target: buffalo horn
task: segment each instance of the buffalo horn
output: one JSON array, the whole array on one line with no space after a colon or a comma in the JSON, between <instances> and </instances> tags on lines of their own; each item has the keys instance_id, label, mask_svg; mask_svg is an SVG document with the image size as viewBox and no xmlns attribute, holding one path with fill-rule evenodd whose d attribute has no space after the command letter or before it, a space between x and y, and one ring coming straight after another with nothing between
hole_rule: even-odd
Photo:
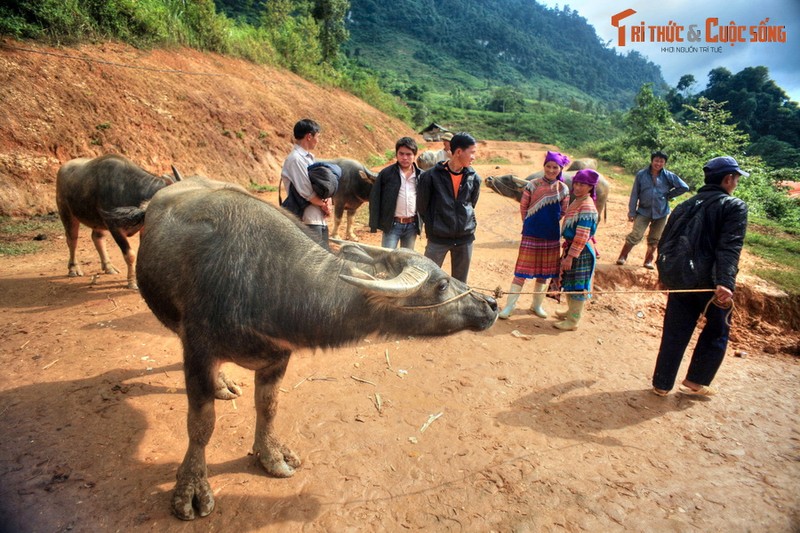
<instances>
[{"instance_id":1,"label":"buffalo horn","mask_svg":"<svg viewBox=\"0 0 800 533\"><path fill-rule=\"evenodd\" d=\"M175 182L180 181L182 180L182 176L174 165L171 166L174 175L175 177Z\"/></svg>"},{"instance_id":2,"label":"buffalo horn","mask_svg":"<svg viewBox=\"0 0 800 533\"><path fill-rule=\"evenodd\" d=\"M342 280L355 286L369 291L375 293L390 297L403 297L408 296L416 292L429 277L429 273L424 270L412 265L407 265L399 275L394 278L386 280L368 280L342 274L339 276Z\"/></svg>"}]
</instances>

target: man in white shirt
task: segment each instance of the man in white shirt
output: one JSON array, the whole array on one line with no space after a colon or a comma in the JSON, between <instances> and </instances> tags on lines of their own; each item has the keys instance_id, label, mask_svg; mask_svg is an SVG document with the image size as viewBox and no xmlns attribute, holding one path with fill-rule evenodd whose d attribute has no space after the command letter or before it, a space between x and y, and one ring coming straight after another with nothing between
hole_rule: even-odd
<instances>
[{"instance_id":1,"label":"man in white shirt","mask_svg":"<svg viewBox=\"0 0 800 533\"><path fill-rule=\"evenodd\" d=\"M453 133L447 132L440 136L443 144L443 149L437 152L436 158L436 162L446 162L451 158L452 154L450 143L453 137Z\"/></svg>"},{"instance_id":2,"label":"man in white shirt","mask_svg":"<svg viewBox=\"0 0 800 533\"><path fill-rule=\"evenodd\" d=\"M288 192L290 185L303 198L310 202L304 209L301 220L310 229L314 239L322 246L328 250L328 229L326 219L330 213L330 199L322 199L313 190L308 174L308 168L315 160L311 150L315 149L321 129L320 125L312 119L302 119L295 124L293 132L295 143L292 150L284 162L281 172L281 177L285 188Z\"/></svg>"},{"instance_id":3,"label":"man in white shirt","mask_svg":"<svg viewBox=\"0 0 800 533\"><path fill-rule=\"evenodd\" d=\"M403 137L396 142L396 162L383 169L378 175L372 189L369 204L369 220L370 232L375 233L379 228L383 233L381 247L395 249L399 243L401 247L413 250L417 236L420 232L420 222L416 210L416 191L417 181L421 171L415 162L418 149L415 141L409 137Z\"/></svg>"}]
</instances>

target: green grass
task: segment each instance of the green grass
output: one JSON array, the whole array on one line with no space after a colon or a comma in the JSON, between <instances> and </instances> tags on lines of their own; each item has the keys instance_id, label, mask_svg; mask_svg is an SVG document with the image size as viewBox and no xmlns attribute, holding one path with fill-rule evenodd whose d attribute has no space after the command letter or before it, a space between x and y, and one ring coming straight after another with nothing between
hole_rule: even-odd
<instances>
[{"instance_id":1,"label":"green grass","mask_svg":"<svg viewBox=\"0 0 800 533\"><path fill-rule=\"evenodd\" d=\"M800 237L800 231L786 231L760 218L750 222L745 240L745 246L751 253L768 261L776 266L774 267L767 265L754 269L754 273L760 277L774 284L782 290L791 295L800 295Z\"/></svg>"},{"instance_id":2,"label":"green grass","mask_svg":"<svg viewBox=\"0 0 800 533\"><path fill-rule=\"evenodd\" d=\"M34 217L29 219L17 219L9 217L0 217L0 255L16 256L36 253L42 249L42 243L33 239L39 235L44 235L49 239L63 231L59 219L54 215L47 215Z\"/></svg>"},{"instance_id":3,"label":"green grass","mask_svg":"<svg viewBox=\"0 0 800 533\"><path fill-rule=\"evenodd\" d=\"M250 182L249 189L255 192L274 192L278 190L278 187L274 185L263 185L252 182Z\"/></svg>"},{"instance_id":4,"label":"green grass","mask_svg":"<svg viewBox=\"0 0 800 533\"><path fill-rule=\"evenodd\" d=\"M509 160L503 157L497 156L487 159L480 159L480 158L475 161L475 164L488 165L501 165L510 164Z\"/></svg>"}]
</instances>

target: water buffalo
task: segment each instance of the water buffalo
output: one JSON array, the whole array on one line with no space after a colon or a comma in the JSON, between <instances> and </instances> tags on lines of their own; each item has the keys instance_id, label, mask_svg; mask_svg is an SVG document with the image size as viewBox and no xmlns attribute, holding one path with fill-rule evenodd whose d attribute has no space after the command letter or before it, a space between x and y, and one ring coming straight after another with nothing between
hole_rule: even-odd
<instances>
[{"instance_id":1,"label":"water buffalo","mask_svg":"<svg viewBox=\"0 0 800 533\"><path fill-rule=\"evenodd\" d=\"M356 341L374 332L396 335L445 335L468 329L481 331L491 326L497 317L496 301L478 294L450 276L425 257L405 249L391 250L348 243L337 256L316 245L296 220L240 188L201 178L189 178L156 194L148 206L140 244L137 276L142 296L157 318L182 339L188 406L189 447L179 468L171 506L177 517L188 520L211 513L215 501L207 477L205 450L215 427L214 399L233 399L241 390L218 371L222 362L233 362L255 372L256 423L253 453L267 473L277 477L290 477L300 465L300 459L272 434L278 388L294 348L335 347Z\"/></svg>"},{"instance_id":2,"label":"water buffalo","mask_svg":"<svg viewBox=\"0 0 800 533\"><path fill-rule=\"evenodd\" d=\"M118 271L111 263L105 244L106 232L110 233L122 251L128 268L127 280L128 288L136 289L135 270L136 257L127 239L140 230L141 222L125 224L119 216L119 211L140 209L156 192L174 182L170 177L159 177L144 170L120 155L109 154L94 158L79 158L68 161L58 169L56 181L56 200L60 218L64 226L69 253L68 273L70 277L83 276L82 271L76 259L76 247L81 222L92 229L92 239L100 257L102 272L115 275ZM173 168L176 181L180 179L178 172Z\"/></svg>"},{"instance_id":3,"label":"water buffalo","mask_svg":"<svg viewBox=\"0 0 800 533\"><path fill-rule=\"evenodd\" d=\"M355 213L360 206L369 200L370 194L377 175L360 162L344 158L337 158L326 162L334 163L342 168L342 175L339 181L339 187L333 197L334 211L334 221L330 236L336 238L345 209L347 212L345 237L351 240L357 240L352 224Z\"/></svg>"},{"instance_id":4,"label":"water buffalo","mask_svg":"<svg viewBox=\"0 0 800 533\"><path fill-rule=\"evenodd\" d=\"M522 192L528 181L543 176L543 172L539 171L529 176L524 180L512 175L506 175L495 177L490 176L486 178L485 182L488 187L500 195L514 199L519 202L522 197ZM608 182L601 174L596 189L596 205L598 213L602 213L604 220L606 217L606 206L610 187ZM572 179L577 171L566 171L563 173L564 181L572 190Z\"/></svg>"},{"instance_id":5,"label":"water buffalo","mask_svg":"<svg viewBox=\"0 0 800 533\"><path fill-rule=\"evenodd\" d=\"M433 167L440 159L439 158L441 151L426 150L421 153L417 156L417 164L422 171L426 170Z\"/></svg>"}]
</instances>

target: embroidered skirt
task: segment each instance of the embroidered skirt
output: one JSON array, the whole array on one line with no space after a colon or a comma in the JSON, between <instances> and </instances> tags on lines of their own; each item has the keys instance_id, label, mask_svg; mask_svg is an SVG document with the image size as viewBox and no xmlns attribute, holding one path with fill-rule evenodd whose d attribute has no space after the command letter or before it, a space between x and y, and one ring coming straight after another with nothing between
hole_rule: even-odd
<instances>
[{"instance_id":1,"label":"embroidered skirt","mask_svg":"<svg viewBox=\"0 0 800 533\"><path fill-rule=\"evenodd\" d=\"M561 279L561 290L570 292L573 291L591 291L591 284L596 262L595 256L591 248L587 244L577 258L573 259L572 268L563 272ZM586 300L588 296L578 295L569 295L570 297L580 300Z\"/></svg>"},{"instance_id":2,"label":"embroidered skirt","mask_svg":"<svg viewBox=\"0 0 800 533\"><path fill-rule=\"evenodd\" d=\"M514 275L517 277L529 279L534 278L547 279L559 276L560 260L560 242L522 235Z\"/></svg>"}]
</instances>

